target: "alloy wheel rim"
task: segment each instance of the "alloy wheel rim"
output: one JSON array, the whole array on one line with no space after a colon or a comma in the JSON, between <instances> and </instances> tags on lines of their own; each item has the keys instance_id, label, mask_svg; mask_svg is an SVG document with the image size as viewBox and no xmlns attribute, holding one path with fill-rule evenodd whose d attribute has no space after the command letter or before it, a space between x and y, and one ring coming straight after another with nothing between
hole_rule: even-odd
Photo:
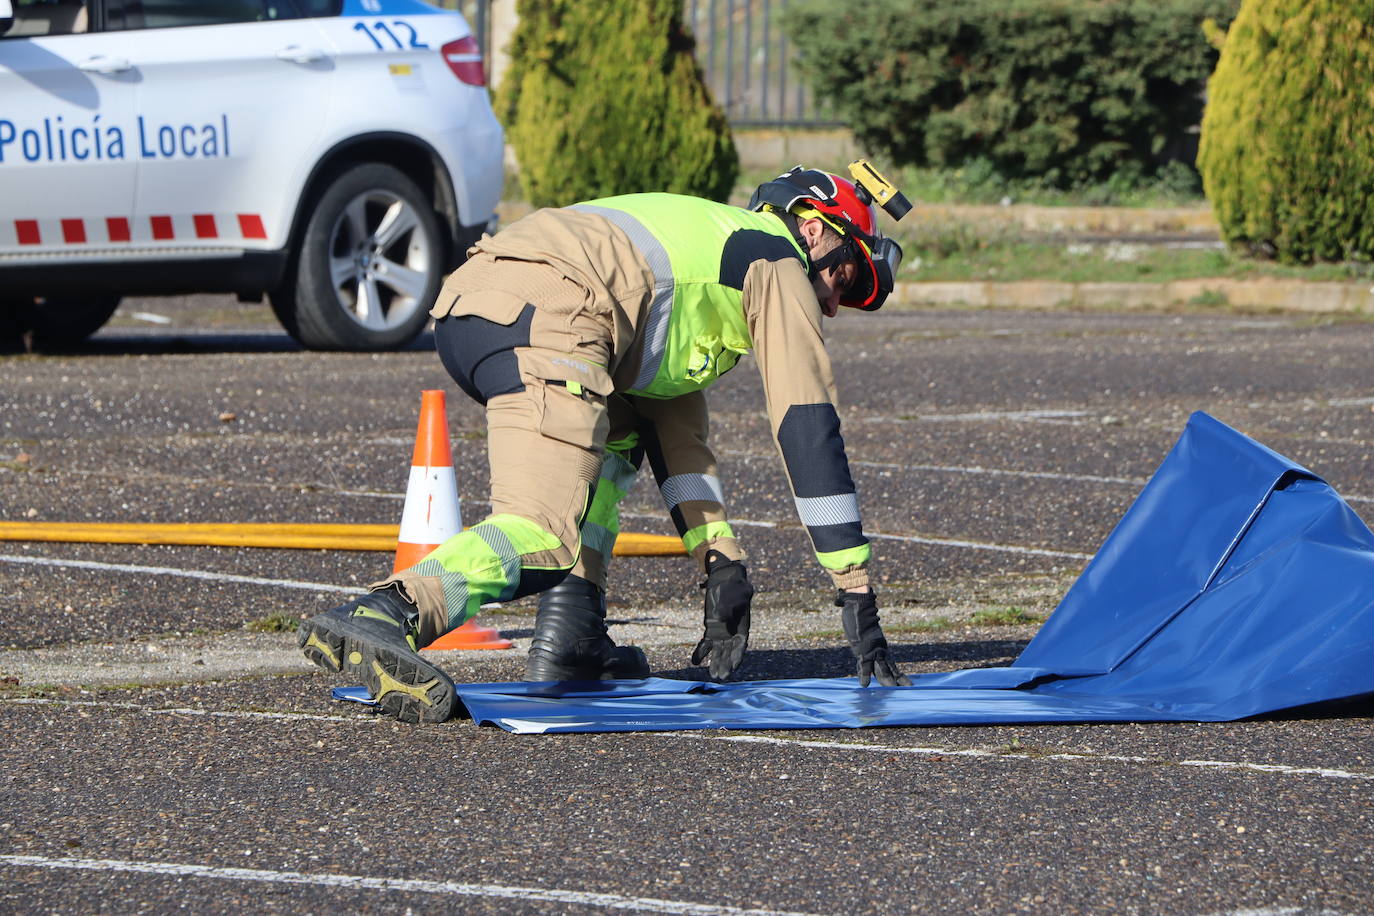
<instances>
[{"instance_id":1,"label":"alloy wheel rim","mask_svg":"<svg viewBox=\"0 0 1374 916\"><path fill-rule=\"evenodd\" d=\"M353 322L370 331L387 331L406 325L421 307L433 266L434 246L416 209L394 192L370 189L355 196L343 209L332 229L329 257L330 284L338 306Z\"/></svg>"}]
</instances>

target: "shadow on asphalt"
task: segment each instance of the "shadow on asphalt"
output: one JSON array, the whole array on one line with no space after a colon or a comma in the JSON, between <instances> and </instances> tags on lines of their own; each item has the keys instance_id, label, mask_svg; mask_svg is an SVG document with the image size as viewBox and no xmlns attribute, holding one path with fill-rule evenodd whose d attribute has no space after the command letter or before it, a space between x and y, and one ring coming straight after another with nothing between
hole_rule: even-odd
<instances>
[{"instance_id":1,"label":"shadow on asphalt","mask_svg":"<svg viewBox=\"0 0 1374 916\"><path fill-rule=\"evenodd\" d=\"M234 331L133 331L120 329L113 331L105 331L85 341L60 348L52 347L37 351L32 355L70 357L124 355L158 355L305 352L304 348L284 332ZM397 352L434 352L434 340L431 332L425 332ZM20 345L0 345L0 355L21 355L25 351Z\"/></svg>"},{"instance_id":2,"label":"shadow on asphalt","mask_svg":"<svg viewBox=\"0 0 1374 916\"><path fill-rule=\"evenodd\" d=\"M731 680L760 680L844 677L855 674L855 660L846 646L809 649L750 649ZM951 643L909 644L890 643L890 656L901 666L920 664L924 670L927 663L939 663L940 670L1006 665L1025 647L1027 640L990 640ZM657 677L687 680L709 680L706 669L701 666L654 670Z\"/></svg>"},{"instance_id":3,"label":"shadow on asphalt","mask_svg":"<svg viewBox=\"0 0 1374 916\"><path fill-rule=\"evenodd\" d=\"M1272 721L1374 718L1374 692L1354 697L1312 704L1279 711L1254 718L1253 721Z\"/></svg>"}]
</instances>

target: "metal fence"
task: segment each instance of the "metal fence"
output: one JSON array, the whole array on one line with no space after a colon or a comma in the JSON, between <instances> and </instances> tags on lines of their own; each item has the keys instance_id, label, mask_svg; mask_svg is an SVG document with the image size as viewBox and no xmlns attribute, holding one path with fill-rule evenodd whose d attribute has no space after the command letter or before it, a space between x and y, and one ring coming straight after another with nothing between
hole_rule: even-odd
<instances>
[{"instance_id":1,"label":"metal fence","mask_svg":"<svg viewBox=\"0 0 1374 916\"><path fill-rule=\"evenodd\" d=\"M828 108L820 103L796 71L796 50L779 23L788 0L687 0L683 18L696 37L698 59L710 88L733 126L828 127L842 124Z\"/></svg>"},{"instance_id":2,"label":"metal fence","mask_svg":"<svg viewBox=\"0 0 1374 916\"><path fill-rule=\"evenodd\" d=\"M799 77L795 64L797 51L780 26L780 17L789 0L685 0L684 21L696 38L696 55L712 93L733 126L822 127L841 126L841 121L815 98L813 91ZM459 9L468 20L490 69L492 47L506 44L510 36L492 34L491 0L438 0L442 6ZM505 4L516 0L497 0Z\"/></svg>"}]
</instances>

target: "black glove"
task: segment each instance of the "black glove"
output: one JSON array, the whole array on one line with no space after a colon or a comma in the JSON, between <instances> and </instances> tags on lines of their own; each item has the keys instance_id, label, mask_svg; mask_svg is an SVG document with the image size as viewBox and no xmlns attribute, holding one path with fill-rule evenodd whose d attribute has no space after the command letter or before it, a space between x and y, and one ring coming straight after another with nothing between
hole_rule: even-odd
<instances>
[{"instance_id":1,"label":"black glove","mask_svg":"<svg viewBox=\"0 0 1374 916\"><path fill-rule=\"evenodd\" d=\"M867 687L875 673L881 686L910 686L910 679L900 672L888 657L888 645L880 626L876 595L873 591L862 593L842 591L837 594L834 604L842 609L842 626L852 652L858 660L857 673L861 687Z\"/></svg>"},{"instance_id":2,"label":"black glove","mask_svg":"<svg viewBox=\"0 0 1374 916\"><path fill-rule=\"evenodd\" d=\"M691 663L698 666L710 657L710 675L713 680L724 681L740 665L747 646L750 628L750 604L755 590L748 580L745 566L739 561L727 559L723 554L713 550L707 554L707 577L701 586L705 591L703 622L705 633L691 654Z\"/></svg>"}]
</instances>

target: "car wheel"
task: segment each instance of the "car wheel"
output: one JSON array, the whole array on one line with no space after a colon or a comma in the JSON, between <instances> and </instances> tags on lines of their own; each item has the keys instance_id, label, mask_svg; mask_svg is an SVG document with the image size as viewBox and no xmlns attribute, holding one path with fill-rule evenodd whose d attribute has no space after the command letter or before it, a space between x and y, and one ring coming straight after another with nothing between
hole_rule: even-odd
<instances>
[{"instance_id":1,"label":"car wheel","mask_svg":"<svg viewBox=\"0 0 1374 916\"><path fill-rule=\"evenodd\" d=\"M307 348L335 350L382 350L402 347L421 332L443 279L445 244L439 221L429 200L415 183L392 166L374 163L355 166L340 173L317 199L308 218L296 256L294 276L270 298L275 312L290 334Z\"/></svg>"},{"instance_id":2,"label":"car wheel","mask_svg":"<svg viewBox=\"0 0 1374 916\"><path fill-rule=\"evenodd\" d=\"M78 343L98 331L113 316L122 298L115 294L93 293L18 298L5 301L7 320L3 322L4 329L11 335L31 334L32 347L37 350L57 349Z\"/></svg>"}]
</instances>

